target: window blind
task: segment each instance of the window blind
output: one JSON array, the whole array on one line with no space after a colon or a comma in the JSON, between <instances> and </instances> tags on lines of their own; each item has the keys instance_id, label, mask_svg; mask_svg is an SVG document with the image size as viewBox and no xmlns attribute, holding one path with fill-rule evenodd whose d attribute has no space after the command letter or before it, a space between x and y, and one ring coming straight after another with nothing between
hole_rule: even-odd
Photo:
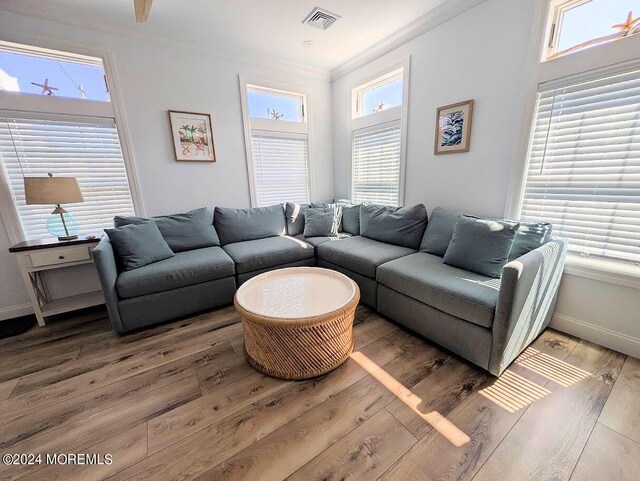
<instances>
[{"instance_id":1,"label":"window blind","mask_svg":"<svg viewBox=\"0 0 640 481\"><path fill-rule=\"evenodd\" d=\"M400 120L353 132L352 187L352 199L357 202L369 202L397 206L399 201L400 164L401 158L401 125Z\"/></svg>"},{"instance_id":2,"label":"window blind","mask_svg":"<svg viewBox=\"0 0 640 481\"><path fill-rule=\"evenodd\" d=\"M116 126L113 119L34 114L0 111L0 156L9 186L25 237L30 240L51 237L46 228L46 220L54 209L53 205L26 205L23 176L46 176L50 171L55 176L76 176L84 198L84 203L64 205L77 218L81 234L97 233L106 227L112 227L114 215L128 215L134 212L131 194Z\"/></svg>"},{"instance_id":3,"label":"window blind","mask_svg":"<svg viewBox=\"0 0 640 481\"><path fill-rule=\"evenodd\" d=\"M555 235L568 239L570 251L582 254L601 256L613 259L640 262L640 69L583 81L540 91L535 120L533 127L521 214L523 219L553 222Z\"/></svg>"},{"instance_id":4,"label":"window blind","mask_svg":"<svg viewBox=\"0 0 640 481\"><path fill-rule=\"evenodd\" d=\"M303 134L252 131L251 138L253 170L256 200L257 206L265 206L288 202L309 203L309 181L307 136Z\"/></svg>"}]
</instances>

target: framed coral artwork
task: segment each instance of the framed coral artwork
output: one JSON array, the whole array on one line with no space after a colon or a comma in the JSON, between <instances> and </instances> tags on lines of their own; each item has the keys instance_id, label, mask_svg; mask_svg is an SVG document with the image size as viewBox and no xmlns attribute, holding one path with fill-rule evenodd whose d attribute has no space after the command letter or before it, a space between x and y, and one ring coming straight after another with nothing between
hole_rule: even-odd
<instances>
[{"instance_id":1,"label":"framed coral artwork","mask_svg":"<svg viewBox=\"0 0 640 481\"><path fill-rule=\"evenodd\" d=\"M169 116L171 132L173 142L176 161L205 162L214 162L216 161L212 129L211 118L208 114L168 110Z\"/></svg>"},{"instance_id":2,"label":"framed coral artwork","mask_svg":"<svg viewBox=\"0 0 640 481\"><path fill-rule=\"evenodd\" d=\"M434 152L436 155L450 153L468 152L470 148L470 142L474 100L467 101L453 104L438 108L437 111Z\"/></svg>"}]
</instances>

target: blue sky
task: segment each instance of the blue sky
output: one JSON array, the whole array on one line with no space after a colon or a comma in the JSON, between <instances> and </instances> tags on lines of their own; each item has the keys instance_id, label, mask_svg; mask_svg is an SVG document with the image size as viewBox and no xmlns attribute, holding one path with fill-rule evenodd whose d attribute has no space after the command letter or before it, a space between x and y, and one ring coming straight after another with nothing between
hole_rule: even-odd
<instances>
[{"instance_id":1,"label":"blue sky","mask_svg":"<svg viewBox=\"0 0 640 481\"><path fill-rule=\"evenodd\" d=\"M277 112L284 115L279 120L297 121L298 123L301 119L300 107L297 98L284 96L249 90L248 93L248 105L250 117L259 118L273 118L267 113L267 109L273 109Z\"/></svg>"},{"instance_id":2,"label":"blue sky","mask_svg":"<svg viewBox=\"0 0 640 481\"><path fill-rule=\"evenodd\" d=\"M562 51L586 41L592 39L608 35L617 31L611 28L614 24L625 23L628 12L633 10L634 18L640 17L640 0L591 0L591 1L567 11L564 16L564 21L557 50Z\"/></svg>"},{"instance_id":3,"label":"blue sky","mask_svg":"<svg viewBox=\"0 0 640 481\"><path fill-rule=\"evenodd\" d=\"M80 64L49 59L0 51L0 68L6 75L16 78L21 92L27 93L40 94L41 88L30 84L34 82L42 84L47 77L49 85L60 89L54 92L55 96L81 98L78 88L74 85L73 80L85 90L87 99L106 101L109 100L105 87L102 68L98 66Z\"/></svg>"},{"instance_id":4,"label":"blue sky","mask_svg":"<svg viewBox=\"0 0 640 481\"><path fill-rule=\"evenodd\" d=\"M402 105L403 83L403 79L398 79L381 87L364 93L363 96L363 115L371 114L378 106L382 102L384 102L384 109L386 109L397 106Z\"/></svg>"}]
</instances>

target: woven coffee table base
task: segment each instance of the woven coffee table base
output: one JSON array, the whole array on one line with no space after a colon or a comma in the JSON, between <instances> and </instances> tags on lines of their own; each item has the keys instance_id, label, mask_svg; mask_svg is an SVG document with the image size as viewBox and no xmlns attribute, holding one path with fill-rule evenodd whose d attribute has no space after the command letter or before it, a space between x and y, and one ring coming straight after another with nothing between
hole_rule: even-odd
<instances>
[{"instance_id":1,"label":"woven coffee table base","mask_svg":"<svg viewBox=\"0 0 640 481\"><path fill-rule=\"evenodd\" d=\"M242 318L245 343L245 352L249 363L256 369L271 376L288 380L299 380L312 378L328 373L346 361L353 349L354 344L352 327L356 307L359 300L359 291L346 306L333 312L311 318L299 319L282 319L259 316L244 309L235 302L235 306Z\"/></svg>"}]
</instances>

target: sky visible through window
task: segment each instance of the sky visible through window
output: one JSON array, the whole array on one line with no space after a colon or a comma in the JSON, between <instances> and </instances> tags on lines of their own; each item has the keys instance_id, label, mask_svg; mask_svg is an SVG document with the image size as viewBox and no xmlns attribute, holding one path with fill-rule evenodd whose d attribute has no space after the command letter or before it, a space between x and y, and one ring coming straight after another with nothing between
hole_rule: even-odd
<instances>
[{"instance_id":1,"label":"sky visible through window","mask_svg":"<svg viewBox=\"0 0 640 481\"><path fill-rule=\"evenodd\" d=\"M629 11L633 11L633 18L640 17L640 0L591 0L590 2L571 8L564 13L560 36L556 51L560 52L587 41L619 32L620 31L611 27L616 24L625 23Z\"/></svg>"},{"instance_id":2,"label":"sky visible through window","mask_svg":"<svg viewBox=\"0 0 640 481\"><path fill-rule=\"evenodd\" d=\"M258 90L248 89L248 96L249 116L255 118L260 118L281 120L298 122L302 122L302 113L301 102L302 97L282 95Z\"/></svg>"},{"instance_id":3,"label":"sky visible through window","mask_svg":"<svg viewBox=\"0 0 640 481\"><path fill-rule=\"evenodd\" d=\"M384 110L402 105L403 89L403 79L401 78L365 92L362 95L363 108L362 115L368 115L377 111Z\"/></svg>"},{"instance_id":4,"label":"sky visible through window","mask_svg":"<svg viewBox=\"0 0 640 481\"><path fill-rule=\"evenodd\" d=\"M102 101L109 101L104 80L104 72L100 66L77 63L9 52L0 51L0 89L10 91L17 91L30 94L41 94L42 88L30 83L44 84L47 78L48 85L59 90L53 90L53 95L61 97L83 98L82 90L86 99Z\"/></svg>"}]
</instances>

